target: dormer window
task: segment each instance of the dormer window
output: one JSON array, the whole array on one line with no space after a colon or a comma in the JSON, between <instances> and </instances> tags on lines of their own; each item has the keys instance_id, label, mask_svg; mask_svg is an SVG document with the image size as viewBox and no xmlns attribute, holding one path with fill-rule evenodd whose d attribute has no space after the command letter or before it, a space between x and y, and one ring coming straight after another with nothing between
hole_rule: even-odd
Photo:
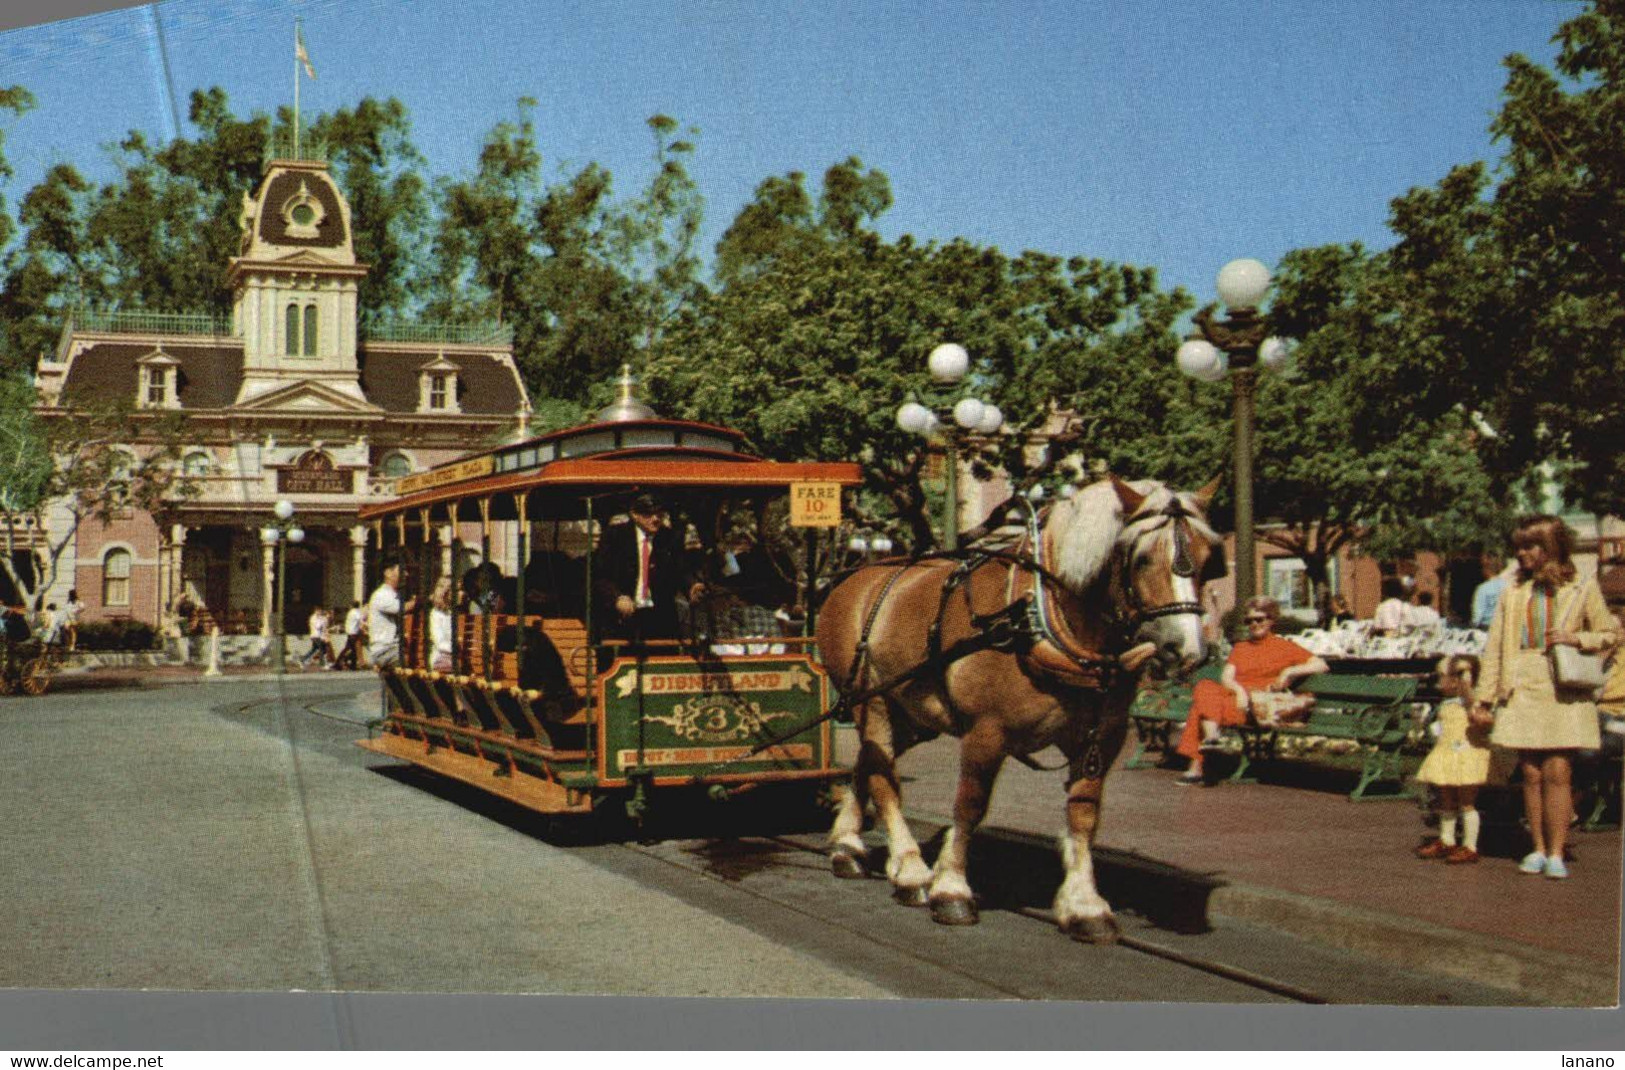
<instances>
[{"instance_id":1,"label":"dormer window","mask_svg":"<svg viewBox=\"0 0 1625 1070\"><path fill-rule=\"evenodd\" d=\"M179 408L178 383L180 362L163 351L161 347L137 362L139 374L136 403L139 409Z\"/></svg>"},{"instance_id":2,"label":"dormer window","mask_svg":"<svg viewBox=\"0 0 1625 1070\"><path fill-rule=\"evenodd\" d=\"M420 402L419 411L429 413L460 413L461 409L458 400L458 377L461 369L458 365L445 359L443 355L420 367Z\"/></svg>"}]
</instances>

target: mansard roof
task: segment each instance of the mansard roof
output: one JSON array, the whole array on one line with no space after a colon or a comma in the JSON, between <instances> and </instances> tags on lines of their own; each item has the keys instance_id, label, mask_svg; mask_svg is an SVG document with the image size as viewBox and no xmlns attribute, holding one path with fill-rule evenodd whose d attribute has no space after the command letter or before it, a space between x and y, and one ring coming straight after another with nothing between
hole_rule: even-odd
<instances>
[{"instance_id":1,"label":"mansard roof","mask_svg":"<svg viewBox=\"0 0 1625 1070\"><path fill-rule=\"evenodd\" d=\"M127 338L91 344L71 357L61 396L64 407L135 399L139 385L139 362L159 348L156 339ZM195 344L179 339L165 338L162 344L163 352L179 362L178 399L182 408L215 409L232 405L242 376L243 342L233 339L201 339Z\"/></svg>"},{"instance_id":2,"label":"mansard roof","mask_svg":"<svg viewBox=\"0 0 1625 1070\"><path fill-rule=\"evenodd\" d=\"M372 402L391 412L416 412L419 404L419 376L426 362L442 355L439 350L426 353L423 347L396 347L380 341L362 344L359 358L363 391ZM456 365L459 384L459 405L463 415L516 414L523 405L524 395L517 372L512 363L491 352L458 348L444 353L445 358Z\"/></svg>"},{"instance_id":3,"label":"mansard roof","mask_svg":"<svg viewBox=\"0 0 1625 1070\"><path fill-rule=\"evenodd\" d=\"M159 347L158 339L129 336L92 341L70 357L60 401L66 407L135 399L139 387L139 363ZM239 339L203 338L195 341L167 337L162 340L163 351L179 363L178 396L181 409L223 409L233 407L243 376L243 342ZM363 342L359 354L361 386L370 402L389 413L416 414L419 408L419 375L426 361L438 357L439 350L426 351L424 347ZM516 371L504 353L459 347L445 354L458 367L461 415L515 415L523 406L524 394Z\"/></svg>"}]
</instances>

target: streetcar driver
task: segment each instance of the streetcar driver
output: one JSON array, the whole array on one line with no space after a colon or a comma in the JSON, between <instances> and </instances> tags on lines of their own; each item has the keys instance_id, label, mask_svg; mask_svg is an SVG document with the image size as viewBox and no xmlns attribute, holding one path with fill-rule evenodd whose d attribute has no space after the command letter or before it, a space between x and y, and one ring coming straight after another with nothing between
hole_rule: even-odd
<instances>
[{"instance_id":1,"label":"streetcar driver","mask_svg":"<svg viewBox=\"0 0 1625 1070\"><path fill-rule=\"evenodd\" d=\"M603 622L605 636L636 641L676 639L679 631L677 595L685 589L691 601L700 599L706 586L697 580L686 560L682 539L668 524L663 508L651 495L641 494L630 503L630 523L612 524L605 529L593 561L595 619Z\"/></svg>"}]
</instances>

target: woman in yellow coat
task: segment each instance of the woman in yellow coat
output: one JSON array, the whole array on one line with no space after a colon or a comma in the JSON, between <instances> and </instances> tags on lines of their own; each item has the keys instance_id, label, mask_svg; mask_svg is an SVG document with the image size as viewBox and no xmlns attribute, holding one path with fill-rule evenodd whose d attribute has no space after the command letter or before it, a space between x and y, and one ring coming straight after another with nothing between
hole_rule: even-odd
<instances>
[{"instance_id":1,"label":"woman in yellow coat","mask_svg":"<svg viewBox=\"0 0 1625 1070\"><path fill-rule=\"evenodd\" d=\"M1560 692L1554 685L1547 651L1554 645L1572 645L1587 653L1610 650L1618 640L1618 627L1594 580L1579 581L1572 559L1574 533L1556 516L1538 515L1519 520L1511 539L1518 566L1516 576L1499 601L1488 635L1477 694L1479 711L1495 714L1492 744L1518 751L1526 813L1534 848L1519 864L1520 872L1560 879L1568 876L1563 854L1573 808L1571 790L1573 754L1577 751L1600 747L1597 706L1590 696Z\"/></svg>"}]
</instances>

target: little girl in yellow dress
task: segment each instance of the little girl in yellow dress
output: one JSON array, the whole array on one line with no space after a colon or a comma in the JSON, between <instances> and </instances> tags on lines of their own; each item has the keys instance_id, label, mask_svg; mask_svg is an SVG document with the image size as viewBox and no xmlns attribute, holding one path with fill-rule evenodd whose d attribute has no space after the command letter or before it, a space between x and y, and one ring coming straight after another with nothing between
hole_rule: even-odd
<instances>
[{"instance_id":1,"label":"little girl in yellow dress","mask_svg":"<svg viewBox=\"0 0 1625 1070\"><path fill-rule=\"evenodd\" d=\"M1439 737L1417 772L1417 780L1435 786L1439 792L1439 838L1416 849L1417 856L1424 859L1441 859L1450 864L1468 864L1480 861L1477 850L1480 822L1475 805L1477 792L1488 779L1491 762L1489 734L1494 717L1469 712L1480 669L1479 659L1471 655L1450 655L1440 661L1437 668L1441 692L1447 696L1438 713ZM1461 840L1457 839L1458 814L1461 827Z\"/></svg>"}]
</instances>

